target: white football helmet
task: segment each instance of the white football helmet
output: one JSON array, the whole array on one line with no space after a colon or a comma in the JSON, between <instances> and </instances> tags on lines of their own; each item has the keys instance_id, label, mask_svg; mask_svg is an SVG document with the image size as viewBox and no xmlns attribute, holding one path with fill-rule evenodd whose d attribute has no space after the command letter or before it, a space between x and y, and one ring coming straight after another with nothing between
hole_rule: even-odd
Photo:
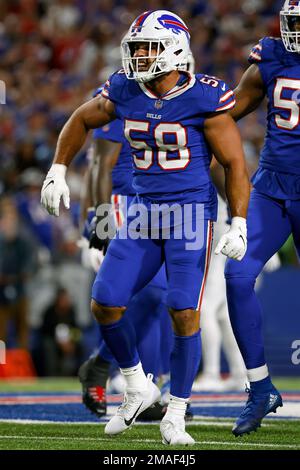
<instances>
[{"instance_id":1,"label":"white football helmet","mask_svg":"<svg viewBox=\"0 0 300 470\"><path fill-rule=\"evenodd\" d=\"M134 79L139 82L147 82L161 75L173 70L179 69L181 64L185 63L190 50L190 35L187 26L178 16L171 12L163 10L145 12L136 19L130 27L128 32L123 39L121 43L121 52L124 71L128 79ZM136 43L147 43L148 55L134 57ZM143 63L147 59L152 59L153 61L147 70L139 70L144 68ZM157 51L153 55L153 48Z\"/></svg>"},{"instance_id":2,"label":"white football helmet","mask_svg":"<svg viewBox=\"0 0 300 470\"><path fill-rule=\"evenodd\" d=\"M280 13L280 22L281 36L284 44L287 51L292 52L300 53L300 0L286 0L284 4ZM299 30L297 30L296 25L299 21Z\"/></svg>"},{"instance_id":3,"label":"white football helmet","mask_svg":"<svg viewBox=\"0 0 300 470\"><path fill-rule=\"evenodd\" d=\"M194 74L195 70L195 60L193 55L191 51L189 51L189 53L184 63L180 65L179 70L187 71L191 73L192 74Z\"/></svg>"}]
</instances>

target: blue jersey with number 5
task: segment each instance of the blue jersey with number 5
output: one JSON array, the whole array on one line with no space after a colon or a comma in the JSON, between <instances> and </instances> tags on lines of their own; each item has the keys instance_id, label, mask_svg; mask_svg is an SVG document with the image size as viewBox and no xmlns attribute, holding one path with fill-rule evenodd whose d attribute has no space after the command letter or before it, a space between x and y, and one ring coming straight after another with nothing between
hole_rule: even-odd
<instances>
[{"instance_id":1,"label":"blue jersey with number 5","mask_svg":"<svg viewBox=\"0 0 300 470\"><path fill-rule=\"evenodd\" d=\"M114 102L117 116L124 121L124 133L130 144L134 163L133 187L138 194L145 196L152 201L188 203L193 202L204 203L207 217L215 219L217 206L215 190L210 179L209 168L211 160L211 152L203 132L204 121L211 113L225 111L232 108L235 103L234 94L223 81L200 74L194 75L182 72L179 81L175 87L163 96L156 96L147 85L127 79L122 70L110 76L101 95Z\"/></svg>"},{"instance_id":2,"label":"blue jersey with number 5","mask_svg":"<svg viewBox=\"0 0 300 470\"><path fill-rule=\"evenodd\" d=\"M131 150L128 142L124 136L123 125L122 121L118 119L102 127L95 130L93 134L94 139L103 139L122 144L118 159L116 164L112 171L112 194L127 195L133 195L134 191L132 185L132 167Z\"/></svg>"},{"instance_id":3,"label":"blue jersey with number 5","mask_svg":"<svg viewBox=\"0 0 300 470\"><path fill-rule=\"evenodd\" d=\"M260 158L259 168L253 178L253 185L260 191L280 199L300 199L300 75L300 54L287 52L281 39L271 38L266 37L261 40L258 45L253 48L248 62L257 64L266 90L268 101L267 131L264 146Z\"/></svg>"}]
</instances>

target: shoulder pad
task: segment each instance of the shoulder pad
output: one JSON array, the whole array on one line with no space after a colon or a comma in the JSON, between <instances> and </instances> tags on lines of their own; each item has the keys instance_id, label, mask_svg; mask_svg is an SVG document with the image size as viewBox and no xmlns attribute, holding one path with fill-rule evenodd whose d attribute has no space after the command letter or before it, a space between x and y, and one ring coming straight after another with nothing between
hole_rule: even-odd
<instances>
[{"instance_id":1,"label":"shoulder pad","mask_svg":"<svg viewBox=\"0 0 300 470\"><path fill-rule=\"evenodd\" d=\"M206 107L208 108L207 111L212 112L217 112L226 111L233 108L235 104L235 98L234 93L223 80L213 76L205 75L201 74L197 74L196 77L202 87L202 92L205 97Z\"/></svg>"},{"instance_id":2,"label":"shoulder pad","mask_svg":"<svg viewBox=\"0 0 300 470\"><path fill-rule=\"evenodd\" d=\"M260 40L258 44L253 47L248 59L249 62L252 63L271 62L277 58L278 60L278 55L281 51L282 46L282 42L280 38L265 37Z\"/></svg>"},{"instance_id":3,"label":"shoulder pad","mask_svg":"<svg viewBox=\"0 0 300 470\"><path fill-rule=\"evenodd\" d=\"M92 97L94 98L101 94L104 88L105 84L103 84L97 88L93 93Z\"/></svg>"},{"instance_id":4,"label":"shoulder pad","mask_svg":"<svg viewBox=\"0 0 300 470\"><path fill-rule=\"evenodd\" d=\"M119 97L120 89L127 81L127 78L122 68L116 72L112 74L105 84L102 92L102 96L114 102L117 102Z\"/></svg>"}]
</instances>

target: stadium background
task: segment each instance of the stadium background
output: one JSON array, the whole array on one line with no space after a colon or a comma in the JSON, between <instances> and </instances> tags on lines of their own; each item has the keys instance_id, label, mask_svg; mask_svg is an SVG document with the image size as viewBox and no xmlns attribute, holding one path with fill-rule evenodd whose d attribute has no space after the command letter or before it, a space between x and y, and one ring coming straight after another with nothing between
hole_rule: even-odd
<instances>
[{"instance_id":1,"label":"stadium background","mask_svg":"<svg viewBox=\"0 0 300 470\"><path fill-rule=\"evenodd\" d=\"M49 216L39 205L41 184L52 160L58 133L73 110L90 97L93 90L120 66L119 42L121 38L134 18L143 10L164 8L174 11L189 24L197 71L222 77L234 88L247 65L247 56L252 46L264 35L279 36L278 12L282 1L242 0L189 0L145 1L129 0L2 0L0 4L0 79L6 84L6 105L1 105L0 120L0 274L0 319L9 314L9 306L17 306L17 311L8 331L7 348L21 347L30 350L38 375L75 375L79 362L86 358L97 345L97 329L92 321L89 309L89 296L93 273L83 267L77 241L81 237L78 228L79 204L82 179L86 166L87 144L70 169L68 176L72 202L70 212L62 210L58 219ZM259 294L264 307L266 348L271 370L276 375L299 375L299 365L292 362L293 342L300 339L300 303L299 298L300 272L291 240L281 253L282 266L278 271L263 275ZM43 332L50 330L49 319L59 304L64 312L69 331L61 330L60 335L70 334L70 358L61 369L52 369L44 358L47 347L43 342ZM256 167L265 129L265 112L263 108L242 121L240 125L247 159L252 172ZM11 259L9 272L5 271L4 254L6 237L15 232L19 233L18 256Z\"/></svg>"}]
</instances>

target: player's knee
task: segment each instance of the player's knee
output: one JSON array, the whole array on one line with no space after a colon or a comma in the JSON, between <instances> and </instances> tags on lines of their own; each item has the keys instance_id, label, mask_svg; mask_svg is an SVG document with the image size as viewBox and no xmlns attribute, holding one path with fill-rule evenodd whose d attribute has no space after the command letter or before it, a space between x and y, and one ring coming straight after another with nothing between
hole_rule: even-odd
<instances>
[{"instance_id":1,"label":"player's knee","mask_svg":"<svg viewBox=\"0 0 300 470\"><path fill-rule=\"evenodd\" d=\"M243 301L251 296L254 290L257 274L255 273L259 273L259 267L257 263L246 263L243 259L241 263L231 259L227 261L225 269L226 287L227 294L227 298L229 305L237 304Z\"/></svg>"},{"instance_id":2,"label":"player's knee","mask_svg":"<svg viewBox=\"0 0 300 470\"><path fill-rule=\"evenodd\" d=\"M234 260L228 258L226 262L224 273L226 279L231 278L256 278L260 272L263 266L259 260L255 260L251 259L245 260L245 258L241 261Z\"/></svg>"},{"instance_id":3,"label":"player's knee","mask_svg":"<svg viewBox=\"0 0 300 470\"><path fill-rule=\"evenodd\" d=\"M94 316L98 323L104 325L108 325L112 323L114 323L120 320L125 310L125 307L109 307L102 305L98 303L93 299L92 298L91 305L91 309Z\"/></svg>"},{"instance_id":4,"label":"player's knee","mask_svg":"<svg viewBox=\"0 0 300 470\"><path fill-rule=\"evenodd\" d=\"M194 302L189 293L184 291L181 289L170 289L167 294L167 300L166 300L168 308L174 310L183 310L190 309L194 307Z\"/></svg>"},{"instance_id":5,"label":"player's knee","mask_svg":"<svg viewBox=\"0 0 300 470\"><path fill-rule=\"evenodd\" d=\"M170 313L172 320L174 331L177 335L182 336L190 336L196 333L199 329L199 313L193 309L178 310L170 309Z\"/></svg>"},{"instance_id":6,"label":"player's knee","mask_svg":"<svg viewBox=\"0 0 300 470\"><path fill-rule=\"evenodd\" d=\"M97 277L93 285L92 292L92 297L98 304L108 306L122 305L126 305L127 303L121 290L116 289L112 284L101 277Z\"/></svg>"},{"instance_id":7,"label":"player's knee","mask_svg":"<svg viewBox=\"0 0 300 470\"><path fill-rule=\"evenodd\" d=\"M233 300L238 303L246 297L250 296L254 290L256 278L254 277L226 277L226 285L228 301L230 302Z\"/></svg>"}]
</instances>

